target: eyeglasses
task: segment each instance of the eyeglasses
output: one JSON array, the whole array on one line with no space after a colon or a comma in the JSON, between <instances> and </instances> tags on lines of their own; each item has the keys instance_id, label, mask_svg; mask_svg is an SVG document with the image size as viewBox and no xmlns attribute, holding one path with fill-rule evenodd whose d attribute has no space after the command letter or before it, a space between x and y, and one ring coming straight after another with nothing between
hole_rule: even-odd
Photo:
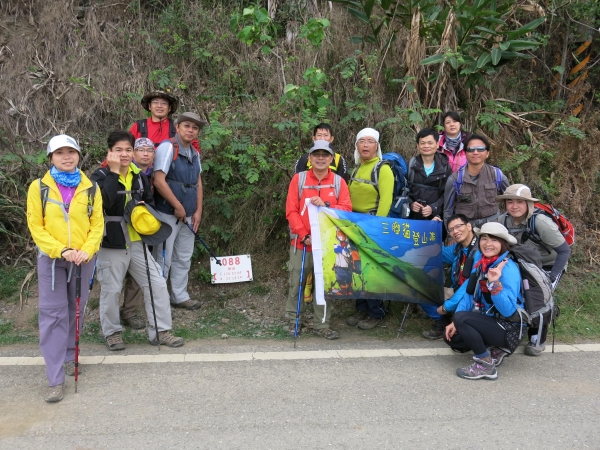
<instances>
[{"instance_id":1,"label":"eyeglasses","mask_svg":"<svg viewBox=\"0 0 600 450\"><path fill-rule=\"evenodd\" d=\"M377 144L377 141L376 141L372 139L360 139L356 142L359 144L367 144L372 145Z\"/></svg>"},{"instance_id":2,"label":"eyeglasses","mask_svg":"<svg viewBox=\"0 0 600 450\"><path fill-rule=\"evenodd\" d=\"M318 158L325 158L333 156L328 152L322 151L324 152L318 151L320 152L314 151L316 152L312 152L310 155L315 157Z\"/></svg>"},{"instance_id":3,"label":"eyeglasses","mask_svg":"<svg viewBox=\"0 0 600 450\"><path fill-rule=\"evenodd\" d=\"M487 149L485 146L479 146L477 147L471 147L465 148L465 151L468 153L472 153L477 151L477 152L481 153L488 150Z\"/></svg>"},{"instance_id":4,"label":"eyeglasses","mask_svg":"<svg viewBox=\"0 0 600 450\"><path fill-rule=\"evenodd\" d=\"M145 153L154 153L155 151L154 149L146 148L139 148L135 149L136 152Z\"/></svg>"},{"instance_id":5,"label":"eyeglasses","mask_svg":"<svg viewBox=\"0 0 600 450\"><path fill-rule=\"evenodd\" d=\"M457 225L451 228L448 228L448 233L451 233L458 230L459 229L466 226L467 225L463 223L458 225Z\"/></svg>"},{"instance_id":6,"label":"eyeglasses","mask_svg":"<svg viewBox=\"0 0 600 450\"><path fill-rule=\"evenodd\" d=\"M167 101L161 100L152 100L150 103L153 105L167 106L169 103Z\"/></svg>"}]
</instances>

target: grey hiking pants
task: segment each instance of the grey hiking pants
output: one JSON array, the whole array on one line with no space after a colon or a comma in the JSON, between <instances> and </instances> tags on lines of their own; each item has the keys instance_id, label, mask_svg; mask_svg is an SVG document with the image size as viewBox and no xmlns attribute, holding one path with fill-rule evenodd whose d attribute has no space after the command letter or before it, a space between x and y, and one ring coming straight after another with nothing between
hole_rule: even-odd
<instances>
[{"instance_id":1,"label":"grey hiking pants","mask_svg":"<svg viewBox=\"0 0 600 450\"><path fill-rule=\"evenodd\" d=\"M298 290L300 289L300 284L299 280L302 263L302 250L298 249L294 252L295 248L292 244L290 247L290 259L288 263L289 277L289 287L288 296L286 304L286 312L295 318L297 307ZM327 314L325 323L322 322L325 311L325 306L317 305L315 298L313 285L313 319L312 328L317 329L329 328L330 319L333 307L331 300L326 300L327 307L326 312ZM313 259L312 252L306 252L303 279L303 285L306 285L307 275L313 271ZM301 297L301 313L306 309L306 304Z\"/></svg>"},{"instance_id":2,"label":"grey hiking pants","mask_svg":"<svg viewBox=\"0 0 600 450\"><path fill-rule=\"evenodd\" d=\"M171 303L176 304L182 303L190 299L187 289L188 282L188 278L194 246L195 237L191 230L180 220L173 215L162 213L162 220L167 223L172 227L172 232L165 244L166 252L166 256L164 264L164 276L166 280L170 278L171 296ZM154 252L155 258L161 268L163 264L162 257L163 244L154 246ZM191 216L187 218L187 222L191 224Z\"/></svg>"},{"instance_id":3,"label":"grey hiking pants","mask_svg":"<svg viewBox=\"0 0 600 450\"><path fill-rule=\"evenodd\" d=\"M101 248L97 257L97 279L101 286L100 301L100 318L103 335L107 337L122 330L119 317L119 299L125 275L127 271L143 291L145 308L148 321L148 336L150 340L155 339L154 318L151 302L150 292L142 241L131 242L129 249L115 249ZM148 263L150 271L150 277L158 327L159 331L171 330L172 326L171 312L166 282L162 276L160 267L147 250Z\"/></svg>"},{"instance_id":4,"label":"grey hiking pants","mask_svg":"<svg viewBox=\"0 0 600 450\"><path fill-rule=\"evenodd\" d=\"M39 299L38 308L39 312L38 317L40 336L40 349L44 358L49 386L55 386L63 383L65 378L63 363L74 360L75 352L76 293L76 266L62 259L52 259L45 255L40 255L37 260ZM94 267L94 258L89 263L81 265L80 331L83 327L83 312L89 296L89 283Z\"/></svg>"}]
</instances>

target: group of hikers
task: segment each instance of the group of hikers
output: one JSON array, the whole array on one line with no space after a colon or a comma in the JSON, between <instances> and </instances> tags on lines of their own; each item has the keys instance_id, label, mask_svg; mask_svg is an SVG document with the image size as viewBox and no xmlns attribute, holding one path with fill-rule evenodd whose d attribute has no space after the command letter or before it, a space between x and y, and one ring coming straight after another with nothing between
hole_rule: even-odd
<instances>
[{"instance_id":1,"label":"group of hikers","mask_svg":"<svg viewBox=\"0 0 600 450\"><path fill-rule=\"evenodd\" d=\"M78 364L79 336L94 274L100 286L100 325L109 351L124 350L123 325L136 329L146 328L150 345L183 346L183 339L172 334L171 307L195 310L201 306L187 291L188 277L196 235L202 218L203 194L198 135L207 122L193 112L183 112L173 119L179 101L167 92L155 91L143 96L141 103L150 116L135 122L129 130L115 130L108 136L106 159L89 178L79 169L81 149L76 140L64 134L51 138L46 149L51 169L29 186L27 201L27 223L38 250L39 319L40 345L49 384L45 399L48 403L63 400L65 374L77 377L83 368ZM523 301L520 290L521 278L514 262L506 258L507 249L518 241L537 246L555 285L565 268L571 251L553 221L540 214L536 220L534 241L530 224L535 200L525 185L510 185L500 170L485 163L490 149L485 137L464 132L456 111L443 115L443 132L423 128L416 136L417 156L410 161L409 174L409 219L443 221L452 244L443 248L443 261L452 267L451 283L455 293L439 307L423 305L424 310L434 321L433 329L423 334L429 339L444 339L454 350L475 352L475 362L457 373L466 378L496 378L496 366L516 348L513 330L523 325L514 316ZM314 127L312 148L297 161L287 195L286 214L292 234L289 263L290 287L285 311L291 323L297 314L296 296L303 287L298 276L303 264L298 249L307 250L303 269L309 274L313 268L310 225L305 208L306 199L317 206L387 217L393 203L394 174L388 165L380 164L382 156L379 132L369 127L356 134L354 158L356 167L350 175L344 158L333 150L334 137L331 125L323 123ZM383 324L387 312L381 300L357 299L355 313L346 323L364 330ZM309 330L327 339L339 339L338 332L330 328L331 304L325 308L313 302L313 320ZM547 323L540 334L530 328L526 354L537 356L544 350ZM484 279L471 294L465 291L470 272L480 266ZM136 313L143 303L146 314L145 319ZM506 213L500 215L499 204L506 203ZM124 291L124 304L119 308L120 292Z\"/></svg>"},{"instance_id":2,"label":"group of hikers","mask_svg":"<svg viewBox=\"0 0 600 450\"><path fill-rule=\"evenodd\" d=\"M416 134L416 156L409 161L406 175L408 212L404 217L415 220L435 220L443 222L447 243L443 248L443 261L450 269L446 299L441 306L422 304L423 311L434 321L433 328L422 333L426 339L443 339L453 349L460 352L474 351L474 363L457 371L458 376L470 379L497 378L496 367L516 349L524 335L530 337L525 349L525 355L538 356L544 352L549 320L541 321L539 329L524 319L522 312L526 309L520 268L509 254L514 245L527 245L539 262L540 269L554 290L567 265L571 249L554 219L536 209L535 204L541 200L533 197L530 188L522 184L511 185L500 169L486 163L490 153L490 144L484 136L463 131L459 114L451 110L442 116L442 132L427 127ZM298 160L288 191L286 213L291 232L289 268L289 290L286 306L290 334L298 335L298 317L307 306L298 300L302 270L312 273L313 268L311 228L305 204L387 217L393 206L396 175L383 158L379 132L372 128L364 128L356 134L354 157L356 168L349 174L344 158L333 150L333 129L323 122L313 129L313 147ZM381 299L356 299L356 312L345 322L364 331L384 324L387 311ZM339 333L330 327L331 301L326 298L324 307L313 301L312 323L306 324L305 329L330 340L339 338ZM306 250L303 262L299 250Z\"/></svg>"}]
</instances>

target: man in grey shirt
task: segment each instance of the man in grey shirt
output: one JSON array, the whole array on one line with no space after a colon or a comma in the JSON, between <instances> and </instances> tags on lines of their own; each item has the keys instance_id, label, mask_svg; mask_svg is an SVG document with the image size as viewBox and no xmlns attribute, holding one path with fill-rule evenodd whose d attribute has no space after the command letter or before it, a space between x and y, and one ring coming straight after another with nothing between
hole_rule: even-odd
<instances>
[{"instance_id":1,"label":"man in grey shirt","mask_svg":"<svg viewBox=\"0 0 600 450\"><path fill-rule=\"evenodd\" d=\"M191 299L187 291L188 277L194 245L195 236L185 223L189 223L196 234L201 220L203 201L203 191L201 177L202 170L199 153L191 146L192 141L197 139L201 128L207 124L194 112L185 112L177 117L175 124L177 132L175 137L162 142L157 149L154 164L154 180L156 209L162 213L165 222L174 229L165 244L164 276L171 279L171 305L191 310L201 307L200 302ZM160 248L155 248L159 263L163 263Z\"/></svg>"},{"instance_id":2,"label":"man in grey shirt","mask_svg":"<svg viewBox=\"0 0 600 450\"><path fill-rule=\"evenodd\" d=\"M456 171L448 178L444 193L444 216L445 220L455 214L464 214L474 227L481 227L485 222L496 221L500 214L499 205L496 196L503 193L509 184L507 177L497 168L486 163L490 150L490 145L485 137L473 133L464 141L464 150L466 154L467 164Z\"/></svg>"}]
</instances>

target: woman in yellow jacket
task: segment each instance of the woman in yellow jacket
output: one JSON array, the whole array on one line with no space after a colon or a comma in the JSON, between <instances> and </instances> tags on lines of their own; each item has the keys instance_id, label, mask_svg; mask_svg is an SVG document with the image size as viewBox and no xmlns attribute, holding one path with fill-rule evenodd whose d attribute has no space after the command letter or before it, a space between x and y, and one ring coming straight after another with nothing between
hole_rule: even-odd
<instances>
[{"instance_id":1,"label":"woman in yellow jacket","mask_svg":"<svg viewBox=\"0 0 600 450\"><path fill-rule=\"evenodd\" d=\"M81 155L80 147L74 139L66 135L58 135L51 139L47 147L47 154L52 167L43 177L32 182L28 190L27 207L28 227L38 248L38 272L40 348L46 364L46 371L50 386L45 397L46 402L57 402L62 400L65 374L74 375L75 340L75 266L81 266L81 286L88 286L94 267L94 256L99 249L104 227L101 193L78 167ZM88 289L81 289L80 310L84 312L89 293ZM80 323L80 330L83 325L83 317Z\"/></svg>"}]
</instances>

